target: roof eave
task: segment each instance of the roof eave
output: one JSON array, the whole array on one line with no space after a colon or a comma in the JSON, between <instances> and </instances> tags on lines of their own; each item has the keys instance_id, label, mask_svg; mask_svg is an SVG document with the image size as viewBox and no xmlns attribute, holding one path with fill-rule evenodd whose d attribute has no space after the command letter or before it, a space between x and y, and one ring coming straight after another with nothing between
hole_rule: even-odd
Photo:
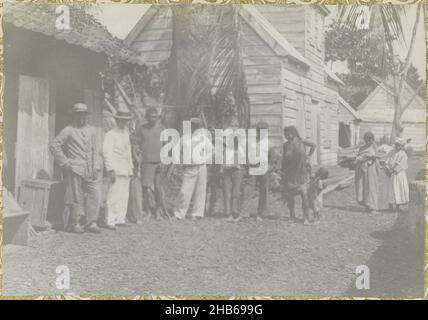
<instances>
[{"instance_id":1,"label":"roof eave","mask_svg":"<svg viewBox=\"0 0 428 320\"><path fill-rule=\"evenodd\" d=\"M282 57L286 57L296 62L302 66L309 69L311 65L309 61L292 46L276 29L253 5L241 5L239 12L240 16L246 21L261 38L265 40L268 45L277 55Z\"/></svg>"}]
</instances>

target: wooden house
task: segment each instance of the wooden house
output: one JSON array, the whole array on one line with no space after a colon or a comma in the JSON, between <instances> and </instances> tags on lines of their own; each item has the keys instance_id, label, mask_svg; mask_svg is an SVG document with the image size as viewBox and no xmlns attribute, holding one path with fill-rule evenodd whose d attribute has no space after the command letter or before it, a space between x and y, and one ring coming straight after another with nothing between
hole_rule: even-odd
<instances>
[{"instance_id":1,"label":"wooden house","mask_svg":"<svg viewBox=\"0 0 428 320\"><path fill-rule=\"evenodd\" d=\"M52 177L57 176L51 153L48 149L48 144L58 132L69 123L69 111L74 103L85 102L92 111L89 122L99 129L99 139L102 140L103 132L103 107L99 73L105 69L108 57L114 57L127 63L139 63L136 52L125 46L121 40L115 38L100 24L89 15L78 21L73 19L74 9L70 6L71 22L71 30L57 30L56 25L57 14L55 12L57 5L49 4L15 3L6 3L4 9L4 51L5 57L4 124L4 150L9 158L8 165L4 173L4 182L8 190L16 192L22 180L33 177L35 172L43 169Z\"/></svg>"},{"instance_id":2,"label":"wooden house","mask_svg":"<svg viewBox=\"0 0 428 320\"><path fill-rule=\"evenodd\" d=\"M301 6L297 5L277 6L263 6L243 5L238 8L242 28L241 47L250 103L250 115L252 124L265 119L270 125L270 140L274 146L283 143L283 126L296 125L303 137L313 140L318 146L314 161L318 164L335 164L337 160L338 132L339 128L338 115L339 109L337 87L343 84L337 76L324 67L324 20L329 10L322 5ZM126 37L125 42L140 53L140 59L147 64L158 64L170 56L172 41L171 7L164 5L152 5Z\"/></svg>"},{"instance_id":3,"label":"wooden house","mask_svg":"<svg viewBox=\"0 0 428 320\"><path fill-rule=\"evenodd\" d=\"M390 91L390 86L384 82L373 90L366 99L362 102L358 108L358 114L362 120L361 125L361 136L366 132L370 131L374 134L376 139L379 140L384 138L389 139L391 133L394 114L394 108L393 97ZM406 83L403 89L403 93L401 99L403 105L410 104L402 115L402 123L404 130L402 137L406 139L412 139L411 146L416 151L424 151L426 138L426 105L424 99L414 93L416 92Z\"/></svg>"}]
</instances>

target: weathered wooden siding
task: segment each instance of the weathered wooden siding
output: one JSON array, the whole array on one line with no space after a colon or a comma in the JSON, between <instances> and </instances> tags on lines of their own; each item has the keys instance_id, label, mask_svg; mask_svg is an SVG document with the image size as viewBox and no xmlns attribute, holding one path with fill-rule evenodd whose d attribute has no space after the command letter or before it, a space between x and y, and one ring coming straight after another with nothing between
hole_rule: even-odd
<instances>
[{"instance_id":1,"label":"weathered wooden siding","mask_svg":"<svg viewBox=\"0 0 428 320\"><path fill-rule=\"evenodd\" d=\"M305 34L304 6L298 5L276 6L257 5L255 6L260 13L285 37L301 54L305 55L305 41L304 32Z\"/></svg>"},{"instance_id":2,"label":"weathered wooden siding","mask_svg":"<svg viewBox=\"0 0 428 320\"><path fill-rule=\"evenodd\" d=\"M282 143L282 129L283 125L282 118L282 98L281 75L281 61L276 55L246 22L242 21L242 49L244 68L248 89L250 104L251 123L254 125L261 120L266 121L269 125L269 137L273 145L278 145Z\"/></svg>"},{"instance_id":3,"label":"weathered wooden siding","mask_svg":"<svg viewBox=\"0 0 428 320\"><path fill-rule=\"evenodd\" d=\"M311 77L311 73L303 70L297 70L295 66L290 62L284 61L282 72L283 102L283 119L284 125L296 125L303 136L312 140L318 145L318 159L320 164L324 165L337 164L338 129L338 106L337 93L323 84L319 79ZM306 127L302 124L302 114L305 114L305 122ZM317 130L312 129L316 124L320 128ZM316 116L319 120L314 119ZM318 132L317 136L314 132Z\"/></svg>"},{"instance_id":4,"label":"weathered wooden siding","mask_svg":"<svg viewBox=\"0 0 428 320\"><path fill-rule=\"evenodd\" d=\"M388 94L384 89L377 87L359 107L358 112L364 121L392 121L394 112L393 100L392 95ZM417 110L419 116L420 110L425 110L425 101L419 97L416 97L404 113L403 118L408 120L413 115L415 115L414 110ZM404 106L413 96L413 90L407 85L405 85L401 99ZM425 122L425 119L420 119L416 116L415 122Z\"/></svg>"},{"instance_id":5,"label":"weathered wooden siding","mask_svg":"<svg viewBox=\"0 0 428 320\"><path fill-rule=\"evenodd\" d=\"M319 82L324 82L324 27L324 15L320 9L314 5L271 6L259 5L256 7L269 22L303 55L312 63L308 76Z\"/></svg>"},{"instance_id":6,"label":"weathered wooden siding","mask_svg":"<svg viewBox=\"0 0 428 320\"><path fill-rule=\"evenodd\" d=\"M359 107L358 112L362 119L360 134L361 138L365 132L370 131L374 134L377 139L384 137L389 138L391 132L394 109L392 95L388 94L383 88L377 87ZM406 110L402 117L402 124L404 128L403 136L405 139L412 138L412 147L416 150L421 151L425 149L426 125L426 115L425 102L420 97L416 97ZM413 97L413 90L406 84L402 96L402 105L406 104Z\"/></svg>"},{"instance_id":7,"label":"weathered wooden siding","mask_svg":"<svg viewBox=\"0 0 428 320\"><path fill-rule=\"evenodd\" d=\"M141 53L141 57L144 62L148 64L155 64L163 61L168 58L169 58L172 44L172 20L170 8L165 7L161 10L150 20L134 42L132 43L132 47Z\"/></svg>"},{"instance_id":8,"label":"weathered wooden siding","mask_svg":"<svg viewBox=\"0 0 428 320\"><path fill-rule=\"evenodd\" d=\"M323 31L324 15L317 7L297 6L256 6L260 13L301 53L311 62L311 67L307 69L297 66L295 62L278 57L265 40L256 33L245 21L241 19L243 28L242 45L243 60L250 102L251 121L253 125L262 119L270 124L270 139L273 145L280 145L283 141L282 129L286 125L296 125L300 129L303 136L312 139L319 146L316 158L324 164L335 164L337 160L338 118L338 110L337 91L330 87L326 87L324 71L324 35ZM153 19L149 21L132 45L142 53L142 58L149 62L159 62L169 57L171 45L171 18L168 10L164 9L157 13ZM313 25L318 24L311 32L307 32L311 15L317 16Z\"/></svg>"}]
</instances>

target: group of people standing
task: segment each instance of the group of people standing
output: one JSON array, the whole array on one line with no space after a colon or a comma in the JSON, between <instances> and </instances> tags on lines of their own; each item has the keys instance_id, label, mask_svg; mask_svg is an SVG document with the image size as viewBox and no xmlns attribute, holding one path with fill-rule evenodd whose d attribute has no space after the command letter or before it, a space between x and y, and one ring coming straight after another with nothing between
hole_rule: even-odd
<instances>
[{"instance_id":1,"label":"group of people standing","mask_svg":"<svg viewBox=\"0 0 428 320\"><path fill-rule=\"evenodd\" d=\"M157 185L157 178L161 164L160 154L162 146L160 136L164 128L156 108L152 107L146 110L146 123L138 125L131 136L127 124L132 118L130 111L119 111L113 115L115 119L115 126L105 134L102 149L98 151L97 134L95 128L87 124L88 107L84 104L78 103L72 107L72 122L59 133L51 143L50 149L56 161L63 170L66 187L65 203L70 213L68 228L71 232L78 233L86 232L99 233L98 214L100 208L102 177L107 177L108 189L105 202L105 217L103 227L113 230L117 227L126 226L128 221L141 224L144 217L159 217L161 198ZM236 141L233 146L234 162L229 164L213 164L207 165L207 161L182 165L183 179L181 185L181 204L174 209L173 218L180 220L188 216L195 220L202 218L205 214L214 216L216 197L216 189L219 184L223 192L223 210L227 220L235 222L241 221L242 185L248 166L238 163L239 154L244 152ZM319 215L322 204L322 191L325 186L324 181L328 176L328 171L321 167L314 174L309 161L317 146L313 142L303 139L295 126L286 126L284 130L284 137L286 141L283 145L281 168L281 183L284 201L289 209L290 219L296 220L295 207L295 196L301 197L304 225L319 222ZM364 135L364 145L359 150L356 160L356 170L355 177L357 201L368 211L372 212L378 210L379 170L384 169L389 178L388 199L391 210L407 203L409 198L409 192L406 174L407 165L407 155L404 149L405 140L397 139L391 152L384 158L379 157L373 134L369 132ZM273 156L271 147L269 153L269 170L264 174L255 177L259 197L257 210L254 214L255 221L261 221L268 213L268 200L271 164ZM191 118L192 135L203 126L200 118ZM260 130L270 127L264 122L259 122L256 127L257 131L256 142L260 144ZM210 189L208 211L206 207L207 188ZM132 204L136 204L128 218L130 198ZM181 143L195 141L182 136ZM206 148L212 142L205 138ZM232 146L225 145L225 151ZM203 154L204 148L197 148Z\"/></svg>"},{"instance_id":2,"label":"group of people standing","mask_svg":"<svg viewBox=\"0 0 428 320\"><path fill-rule=\"evenodd\" d=\"M387 199L389 206L389 210L399 210L400 206L407 204L409 201L409 189L406 171L408 167L408 156L405 150L406 141L401 138L397 138L394 143L394 148L385 155L380 155L375 140L373 133L367 131L364 136L364 145L359 149L356 160L356 171L355 175L356 197L359 204L363 206L369 212L376 212L379 208L379 184L380 170L384 170L388 178Z\"/></svg>"},{"instance_id":3,"label":"group of people standing","mask_svg":"<svg viewBox=\"0 0 428 320\"><path fill-rule=\"evenodd\" d=\"M163 126L156 108L152 107L146 110L146 122L137 126L131 136L127 125L133 115L128 111L119 111L113 115L116 125L105 134L102 149L98 146L96 129L87 124L88 107L84 104L79 103L74 105L71 111L72 122L59 133L50 144L50 149L57 163L63 170L66 187L65 203L70 213L68 230L75 233L90 232L99 234L98 217L102 199L101 194L102 176L106 177L108 188L105 201L105 228L113 230L119 227L128 225L126 220L141 224L143 217L159 217L160 203L156 180L161 163L160 152L162 145L160 138ZM207 187L212 179L218 181L223 191L223 211L227 219L234 222L241 221L240 209L242 201L242 183L247 167L238 163L238 154L242 151L236 142L233 147L235 162L231 164L209 165L208 171L206 162L183 165L183 178L181 186L182 202L174 211L174 218L180 220L190 215L191 219L201 219L206 213L213 215L214 205L211 200L206 211ZM301 139L295 127L286 127L283 132L287 141L283 146L282 176L283 186L291 216L294 220L294 199L297 195L301 196L305 222L309 222L309 211L314 208L314 197L310 197L308 162L316 146L312 143ZM258 208L253 217L259 222L268 213L269 171L265 173L255 177L259 194ZM127 217L129 200L138 202L140 212ZM191 118L192 134L203 125L199 118ZM268 123L259 122L256 129L268 129ZM257 130L257 143L260 142L260 130ZM316 187L314 192L318 194L320 189ZM305 151L309 145L310 152ZM181 141L192 141L190 138Z\"/></svg>"},{"instance_id":4,"label":"group of people standing","mask_svg":"<svg viewBox=\"0 0 428 320\"><path fill-rule=\"evenodd\" d=\"M144 196L144 204L149 208L141 208L147 212L152 209L156 211L156 194L154 184L156 170L160 163L160 134L163 129L159 122L156 108L147 109L146 116L147 122L137 128L132 140L141 147L137 150L132 147L128 127L128 123L133 117L129 111L119 111L113 115L115 122L115 126L105 134L102 149L98 146L96 129L87 124L87 117L90 112L85 104L79 103L74 105L71 111L72 122L59 133L50 144L50 149L58 165L62 168L66 187L65 204L70 213L67 228L70 232L77 233L89 232L94 233L101 233L97 223L101 202L101 190L103 171L105 171L108 182L108 189L105 201L105 220L103 226L108 229L114 230L118 227L127 225L127 214L131 179L138 176L141 183L142 196Z\"/></svg>"}]
</instances>

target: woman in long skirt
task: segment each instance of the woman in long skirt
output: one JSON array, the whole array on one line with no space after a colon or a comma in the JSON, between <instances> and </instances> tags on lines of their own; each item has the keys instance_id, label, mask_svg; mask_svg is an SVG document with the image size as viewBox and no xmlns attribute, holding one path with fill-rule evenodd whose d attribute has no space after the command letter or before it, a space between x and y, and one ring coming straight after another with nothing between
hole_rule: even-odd
<instances>
[{"instance_id":1,"label":"woman in long skirt","mask_svg":"<svg viewBox=\"0 0 428 320\"><path fill-rule=\"evenodd\" d=\"M374 145L374 134L368 131L364 136L365 145L360 148L356 160L355 185L357 202L364 207L369 212L375 212L378 208L378 184L379 168L376 156L376 149Z\"/></svg>"},{"instance_id":2,"label":"woman in long skirt","mask_svg":"<svg viewBox=\"0 0 428 320\"><path fill-rule=\"evenodd\" d=\"M386 161L386 170L389 177L388 186L388 199L390 211L394 209L394 204L396 207L397 212L400 206L409 203L409 187L407 178L406 174L406 170L408 167L408 157L405 151L405 140L401 138L397 138L394 145L394 150L391 154Z\"/></svg>"}]
</instances>

